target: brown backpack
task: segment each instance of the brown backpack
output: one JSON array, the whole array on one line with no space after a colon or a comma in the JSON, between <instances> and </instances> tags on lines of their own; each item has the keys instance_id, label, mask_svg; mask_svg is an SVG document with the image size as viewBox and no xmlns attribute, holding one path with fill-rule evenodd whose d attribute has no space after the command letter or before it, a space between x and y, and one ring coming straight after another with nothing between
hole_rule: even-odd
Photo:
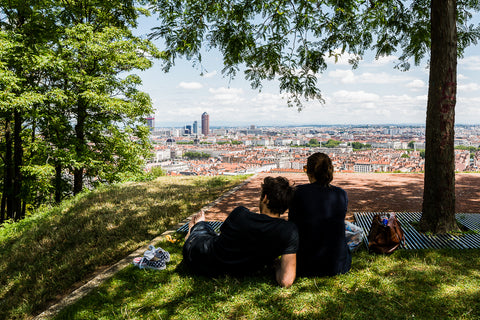
<instances>
[{"instance_id":1,"label":"brown backpack","mask_svg":"<svg viewBox=\"0 0 480 320\"><path fill-rule=\"evenodd\" d=\"M401 225L394 213L389 214L376 214L373 218L370 230L368 235L369 249L370 252L389 254L396 250L405 239L403 229L402 231Z\"/></svg>"}]
</instances>

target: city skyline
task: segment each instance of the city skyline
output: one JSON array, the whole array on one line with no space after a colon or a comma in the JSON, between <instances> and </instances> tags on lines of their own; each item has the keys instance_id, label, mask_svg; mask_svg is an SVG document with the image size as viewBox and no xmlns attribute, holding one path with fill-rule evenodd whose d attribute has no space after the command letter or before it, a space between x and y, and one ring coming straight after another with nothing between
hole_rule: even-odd
<instances>
[{"instance_id":1,"label":"city skyline","mask_svg":"<svg viewBox=\"0 0 480 320\"><path fill-rule=\"evenodd\" d=\"M251 89L241 69L233 80L224 78L221 73L223 66L221 57L215 50L203 51L202 65L194 68L191 62L179 58L170 72L164 73L161 69L161 62L157 60L151 69L138 73L143 81L142 90L151 96L155 111L156 127L180 126L198 120L198 115L206 112L211 115L210 127L227 126L343 125L391 124L408 125L425 125L428 88L428 66L426 60L419 66L412 66L410 71L404 72L394 69L396 56L382 57L376 61L371 54L367 54L357 69L353 70L347 63L348 57L344 56L334 63L333 58L329 60L326 72L317 76L319 86L326 104L315 101L304 102L304 111L299 112L293 108L288 108L286 100L281 98L277 81L265 81L261 91ZM472 46L465 51L464 58L458 60L456 124L480 124L480 78L478 74L480 67L480 47ZM138 34L145 35L158 23L155 17L140 19ZM158 47L162 48L161 41L155 41ZM478 23L478 14L473 22Z\"/></svg>"}]
</instances>

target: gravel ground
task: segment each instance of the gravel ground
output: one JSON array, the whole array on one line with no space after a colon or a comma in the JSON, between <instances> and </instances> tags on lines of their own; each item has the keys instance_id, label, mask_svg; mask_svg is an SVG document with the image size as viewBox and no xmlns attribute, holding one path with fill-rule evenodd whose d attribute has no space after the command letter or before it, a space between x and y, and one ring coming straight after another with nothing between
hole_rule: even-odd
<instances>
[{"instance_id":1,"label":"gravel ground","mask_svg":"<svg viewBox=\"0 0 480 320\"><path fill-rule=\"evenodd\" d=\"M347 219L352 219L353 212L421 212L423 192L423 174L418 174L358 173L335 173L332 184L340 187L347 191L349 201ZM298 173L276 174L260 173L252 178L242 187L231 195L224 198L206 212L207 220L216 220L223 221L229 213L237 206L242 205L253 211L258 213L258 203L261 183L265 177L270 175L274 176L281 175L287 178L295 184L303 184L308 182L305 174ZM464 174L456 174L456 213L480 213L480 174L472 173Z\"/></svg>"}]
</instances>

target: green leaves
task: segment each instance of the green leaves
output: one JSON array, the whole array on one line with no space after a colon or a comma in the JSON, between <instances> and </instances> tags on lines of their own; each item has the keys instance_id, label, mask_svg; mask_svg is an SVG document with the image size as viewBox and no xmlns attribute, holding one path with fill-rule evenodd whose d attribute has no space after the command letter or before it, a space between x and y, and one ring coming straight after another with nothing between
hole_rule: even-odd
<instances>
[{"instance_id":1,"label":"green leaves","mask_svg":"<svg viewBox=\"0 0 480 320\"><path fill-rule=\"evenodd\" d=\"M159 18L159 26L154 29L150 37L165 39L165 71L172 67L177 57L184 57L201 64L200 47L217 48L224 56L224 74L231 77L235 76L241 67L245 67L245 77L251 82L252 88L261 89L263 80L280 80L280 91L286 93L291 97L289 104L301 107L304 99L322 100L314 77L326 70L326 61L335 51L355 56L349 61L355 69L365 51L374 51L376 57L398 54L399 58L397 68L407 70L413 62L416 66L429 57L430 41L430 0L399 1L367 1L357 0L335 1L255 1L245 0L233 1L151 0L154 12ZM477 42L480 37L480 27L467 24L474 11L480 11L480 6L477 0L458 1L458 52L460 56L466 47Z\"/></svg>"}]
</instances>

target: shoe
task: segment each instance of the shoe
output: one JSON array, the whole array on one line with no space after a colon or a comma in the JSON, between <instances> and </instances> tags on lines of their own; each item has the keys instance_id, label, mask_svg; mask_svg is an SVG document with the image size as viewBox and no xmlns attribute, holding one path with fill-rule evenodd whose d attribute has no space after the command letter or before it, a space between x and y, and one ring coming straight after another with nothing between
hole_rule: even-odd
<instances>
[{"instance_id":1,"label":"shoe","mask_svg":"<svg viewBox=\"0 0 480 320\"><path fill-rule=\"evenodd\" d=\"M165 263L170 261L170 254L166 251L161 248L160 247L156 248L152 245L149 245L148 248L150 250L145 251L144 256L145 258L149 260L153 260L155 258L159 260L164 261Z\"/></svg>"},{"instance_id":2,"label":"shoe","mask_svg":"<svg viewBox=\"0 0 480 320\"><path fill-rule=\"evenodd\" d=\"M144 257L138 257L133 259L133 264L141 269L148 268L148 269L163 270L167 267L165 261L161 260L151 261Z\"/></svg>"}]
</instances>

